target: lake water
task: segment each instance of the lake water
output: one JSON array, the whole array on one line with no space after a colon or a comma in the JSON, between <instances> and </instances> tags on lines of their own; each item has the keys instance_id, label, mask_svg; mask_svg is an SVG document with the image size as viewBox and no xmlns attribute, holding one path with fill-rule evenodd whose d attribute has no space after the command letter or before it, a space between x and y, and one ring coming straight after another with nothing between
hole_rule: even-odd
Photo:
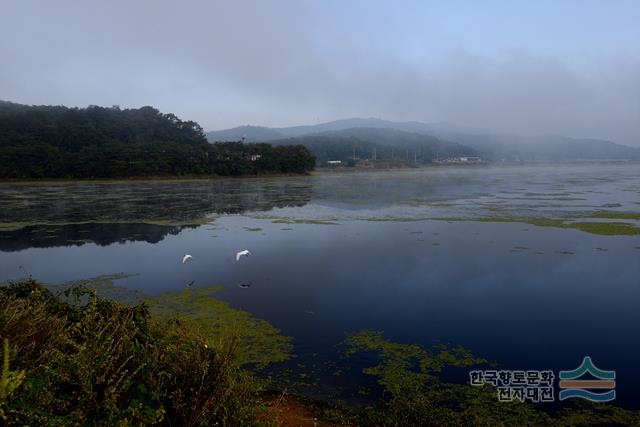
<instances>
[{"instance_id":1,"label":"lake water","mask_svg":"<svg viewBox=\"0 0 640 427\"><path fill-rule=\"evenodd\" d=\"M638 408L640 400L640 235L596 235L578 229L542 227L511 221L515 218L579 218L599 211L640 212L640 164L591 164L448 168L334 174L289 178L202 181L57 184L0 184L0 283L29 275L51 284L117 273L131 275L117 283L153 295L169 290L179 290L193 280L194 287L223 284L217 297L268 321L295 340L296 362L321 369L321 361L336 360L343 334L367 329L384 330L386 339L432 346L436 341L462 346L506 369L573 369L589 354L599 368L617 371L617 403ZM328 376L322 386L340 385L346 378ZM247 248L253 255L235 262L235 252ZM193 260L182 265L183 254L192 254ZM637 219L623 220L639 226Z\"/></svg>"}]
</instances>

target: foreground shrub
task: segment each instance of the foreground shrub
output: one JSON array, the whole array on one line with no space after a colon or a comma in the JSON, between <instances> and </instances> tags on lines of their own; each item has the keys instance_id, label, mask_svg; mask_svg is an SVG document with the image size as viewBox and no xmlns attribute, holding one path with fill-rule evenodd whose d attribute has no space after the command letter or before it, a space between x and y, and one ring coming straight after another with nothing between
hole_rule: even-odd
<instances>
[{"instance_id":1,"label":"foreground shrub","mask_svg":"<svg viewBox=\"0 0 640 427\"><path fill-rule=\"evenodd\" d=\"M97 297L94 292L81 286L72 288L58 297L32 279L0 288L0 340L6 339L9 343L5 358L13 370L24 372L23 382L0 401L0 410L5 422L32 425L79 425L96 424L119 425L214 425L241 425L253 423L256 394L256 385L248 372L240 368L237 345L231 340L218 347L207 346L203 337L188 319L176 318L152 319L145 304L130 306Z\"/></svg>"}]
</instances>

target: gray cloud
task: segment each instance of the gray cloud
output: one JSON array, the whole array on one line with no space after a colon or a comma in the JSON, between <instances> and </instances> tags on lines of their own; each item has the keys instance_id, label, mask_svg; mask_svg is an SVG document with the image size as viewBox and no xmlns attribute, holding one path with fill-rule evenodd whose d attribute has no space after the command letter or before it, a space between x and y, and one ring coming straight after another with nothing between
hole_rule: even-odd
<instances>
[{"instance_id":1,"label":"gray cloud","mask_svg":"<svg viewBox=\"0 0 640 427\"><path fill-rule=\"evenodd\" d=\"M425 41L421 30L388 25L384 8L368 14L351 4L339 8L335 5L295 1L262 2L258 1L210 2L128 1L94 2L26 0L6 3L0 16L0 98L26 103L80 105L90 104L136 106L150 104L200 122L207 130L249 123L280 126L358 116L375 116L395 120L445 121L474 126L529 133L552 133L598 137L638 145L640 132L640 55L615 53L577 60L526 43L510 48L490 50Z\"/></svg>"}]
</instances>

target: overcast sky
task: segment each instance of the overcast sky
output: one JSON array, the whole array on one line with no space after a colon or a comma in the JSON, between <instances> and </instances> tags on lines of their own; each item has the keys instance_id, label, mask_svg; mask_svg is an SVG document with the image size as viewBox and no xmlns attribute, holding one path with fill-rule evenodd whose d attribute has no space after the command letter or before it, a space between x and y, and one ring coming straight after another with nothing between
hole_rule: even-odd
<instances>
[{"instance_id":1,"label":"overcast sky","mask_svg":"<svg viewBox=\"0 0 640 427\"><path fill-rule=\"evenodd\" d=\"M605 138L640 146L640 1L604 0L448 1L351 1L347 0L285 1L240 1L0 0L0 99L29 104L152 106L199 122L207 131L247 124L274 126L309 124L350 117L377 117L393 120L446 121L462 125L530 133L548 133Z\"/></svg>"}]
</instances>

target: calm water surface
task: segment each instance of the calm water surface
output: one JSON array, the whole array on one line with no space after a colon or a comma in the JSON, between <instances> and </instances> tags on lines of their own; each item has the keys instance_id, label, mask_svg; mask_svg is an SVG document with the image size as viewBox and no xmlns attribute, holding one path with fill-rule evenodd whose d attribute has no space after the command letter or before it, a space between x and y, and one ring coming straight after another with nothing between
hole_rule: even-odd
<instances>
[{"instance_id":1,"label":"calm water surface","mask_svg":"<svg viewBox=\"0 0 640 427\"><path fill-rule=\"evenodd\" d=\"M507 369L574 369L586 354L601 368L617 370L618 403L633 407L640 401L640 236L603 236L570 229L539 227L517 222L479 222L475 218L552 217L574 218L598 211L640 212L640 164L591 164L487 168L441 168L411 171L341 174L295 178L230 180L191 182L148 182L34 185L0 184L0 264L0 282L29 275L52 284L116 273L132 274L117 283L151 294L180 289L193 280L195 286L224 285L217 297L269 321L295 340L297 363L336 359L336 346L348 333L368 329L382 330L392 340L430 345L439 342L461 345ZM235 251L248 248L254 255L235 262ZM181 225L206 216L213 221L203 225ZM183 265L180 260L185 253L193 255L193 261ZM251 288L239 288L237 284L251 282ZM322 382L339 384L340 377Z\"/></svg>"}]
</instances>

